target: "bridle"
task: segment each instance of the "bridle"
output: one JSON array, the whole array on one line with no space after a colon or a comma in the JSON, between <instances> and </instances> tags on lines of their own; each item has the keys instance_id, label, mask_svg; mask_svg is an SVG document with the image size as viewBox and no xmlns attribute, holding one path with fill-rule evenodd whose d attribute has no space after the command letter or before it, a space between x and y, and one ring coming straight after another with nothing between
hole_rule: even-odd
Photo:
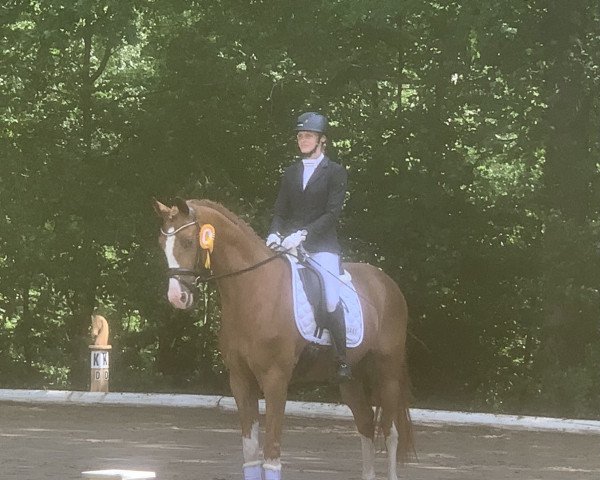
<instances>
[{"instance_id":1,"label":"bridle","mask_svg":"<svg viewBox=\"0 0 600 480\"><path fill-rule=\"evenodd\" d=\"M181 268L182 267L168 268L166 271L168 278L174 278L183 284L191 290L198 289L202 283L223 279L239 275L256 269L282 256L286 252L277 252L272 256L253 265L236 271L218 275L211 275L205 276L205 273L211 271L205 268L199 269L200 261L200 257L199 253L201 249L197 245L196 250L196 257L193 269ZM179 227L171 232L165 232L161 226L160 233L168 237L174 236L183 229L195 225L200 226L196 220L195 220ZM179 277L194 277L193 283Z\"/></svg>"},{"instance_id":2,"label":"bridle","mask_svg":"<svg viewBox=\"0 0 600 480\"><path fill-rule=\"evenodd\" d=\"M196 253L196 258L194 264L194 268L190 269L178 267L172 268L167 268L166 273L168 278L174 278L183 284L191 290L198 287L198 281L202 276L203 273L198 268L200 261L197 248ZM160 232L167 237L176 236L177 233L191 226L198 225L197 221L194 220L183 225L172 231L165 232L161 226ZM182 276L189 277L194 277L193 283L178 277Z\"/></svg>"}]
</instances>

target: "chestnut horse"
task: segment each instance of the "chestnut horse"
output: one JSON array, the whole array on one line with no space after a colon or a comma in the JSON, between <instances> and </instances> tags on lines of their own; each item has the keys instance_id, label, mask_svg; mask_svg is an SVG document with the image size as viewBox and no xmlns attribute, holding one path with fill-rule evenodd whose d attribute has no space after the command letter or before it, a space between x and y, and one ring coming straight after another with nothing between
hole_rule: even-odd
<instances>
[{"instance_id":1,"label":"chestnut horse","mask_svg":"<svg viewBox=\"0 0 600 480\"><path fill-rule=\"evenodd\" d=\"M309 344L298 332L293 318L291 272L288 262L275 254L245 222L221 205L207 200L177 200L171 209L155 200L154 208L163 220L159 241L168 261L169 271L168 299L175 308L187 309L193 305L196 295L195 283L208 275L206 268L210 266L220 295L222 313L219 340L221 353L230 375L230 386L238 408L241 424L245 480L277 480L281 478L280 443L288 386L294 375L299 374L307 380L325 380L335 365L330 347L306 348ZM348 360L353 366L353 380L339 384L342 398L352 411L362 443L363 480L374 480L374 438L376 421L371 404L381 406L380 426L385 438L388 457L387 480L397 480L397 452L402 462L413 453L412 425L409 413L409 387L405 348L407 321L407 306L403 295L393 280L377 268L367 264L352 263L343 265L350 273L361 300L365 325L363 343L348 350ZM258 400L262 390L266 406L265 435L262 460L258 439L259 411Z\"/></svg>"}]
</instances>

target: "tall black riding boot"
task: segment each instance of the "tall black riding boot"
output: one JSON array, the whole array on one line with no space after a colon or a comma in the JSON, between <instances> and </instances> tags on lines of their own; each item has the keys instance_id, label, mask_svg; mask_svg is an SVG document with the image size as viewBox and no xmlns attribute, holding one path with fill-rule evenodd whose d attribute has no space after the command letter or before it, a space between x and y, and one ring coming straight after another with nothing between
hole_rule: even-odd
<instances>
[{"instance_id":1,"label":"tall black riding boot","mask_svg":"<svg viewBox=\"0 0 600 480\"><path fill-rule=\"evenodd\" d=\"M342 304L338 303L335 311L330 313L329 314L329 330L333 345L336 351L336 360L338 364L336 374L338 381L346 381L352 378L351 368L346 362L346 330L344 314L344 310Z\"/></svg>"}]
</instances>

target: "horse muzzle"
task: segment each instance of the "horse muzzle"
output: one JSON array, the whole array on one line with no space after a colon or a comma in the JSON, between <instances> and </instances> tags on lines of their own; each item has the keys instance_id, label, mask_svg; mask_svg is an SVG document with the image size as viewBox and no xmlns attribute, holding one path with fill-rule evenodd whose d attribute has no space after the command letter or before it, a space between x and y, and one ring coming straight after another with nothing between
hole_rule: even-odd
<instances>
[{"instance_id":1,"label":"horse muzzle","mask_svg":"<svg viewBox=\"0 0 600 480\"><path fill-rule=\"evenodd\" d=\"M176 278L171 277L169 280L169 287L167 297L172 306L179 309L188 309L192 307L194 303L194 294L190 289Z\"/></svg>"}]
</instances>

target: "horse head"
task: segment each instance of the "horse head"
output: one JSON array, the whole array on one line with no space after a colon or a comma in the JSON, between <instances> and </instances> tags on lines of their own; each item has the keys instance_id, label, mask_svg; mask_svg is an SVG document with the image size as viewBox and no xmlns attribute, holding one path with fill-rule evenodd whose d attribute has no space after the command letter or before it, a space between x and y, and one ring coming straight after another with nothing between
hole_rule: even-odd
<instances>
[{"instance_id":1,"label":"horse head","mask_svg":"<svg viewBox=\"0 0 600 480\"><path fill-rule=\"evenodd\" d=\"M92 315L91 324L92 322L92 336L94 339L94 344L103 346L108 345L109 326L107 321L104 316L98 315Z\"/></svg>"},{"instance_id":2,"label":"horse head","mask_svg":"<svg viewBox=\"0 0 600 480\"><path fill-rule=\"evenodd\" d=\"M177 309L190 309L194 303L195 283L200 274L201 263L200 258L199 238L200 226L197 221L194 212L184 199L177 198L173 207L168 207L156 200L154 202L154 208L157 214L162 218L163 222L160 232L159 241L167 259L169 280L168 296L169 302Z\"/></svg>"},{"instance_id":3,"label":"horse head","mask_svg":"<svg viewBox=\"0 0 600 480\"><path fill-rule=\"evenodd\" d=\"M229 279L227 287L220 285L220 289L227 288L236 289L235 279L244 282L244 273L255 270L279 256L273 253L251 227L221 204L204 199L200 200L185 200L177 198L173 207L168 207L155 200L154 209L163 221L160 233L159 242L167 258L169 282L168 299L175 308L188 309L192 307L198 283L212 280L220 284L220 280Z\"/></svg>"}]
</instances>

